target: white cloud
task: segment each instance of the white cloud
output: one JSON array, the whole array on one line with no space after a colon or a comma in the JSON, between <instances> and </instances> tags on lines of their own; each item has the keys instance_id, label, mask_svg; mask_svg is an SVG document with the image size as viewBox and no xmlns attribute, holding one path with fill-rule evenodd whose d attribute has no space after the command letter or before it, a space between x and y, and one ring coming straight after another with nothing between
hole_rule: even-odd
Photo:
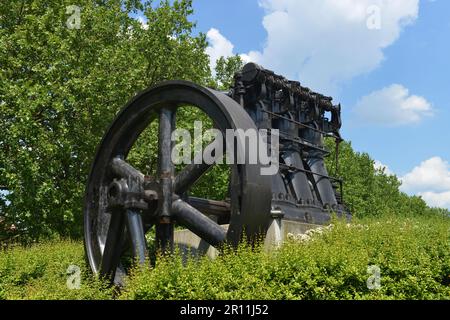
<instances>
[{"instance_id":1,"label":"white cloud","mask_svg":"<svg viewBox=\"0 0 450 320\"><path fill-rule=\"evenodd\" d=\"M402 190L409 192L431 191L438 192L450 191L450 166L448 162L439 157L434 157L423 162L418 166L414 168L411 172L407 174L401 179L403 183Z\"/></svg>"},{"instance_id":2,"label":"white cloud","mask_svg":"<svg viewBox=\"0 0 450 320\"><path fill-rule=\"evenodd\" d=\"M234 45L227 39L215 28L211 28L207 33L207 39L210 44L211 45L207 47L206 52L210 58L210 64L211 70L215 70L216 62L222 56L226 58L232 56L233 56Z\"/></svg>"},{"instance_id":3,"label":"white cloud","mask_svg":"<svg viewBox=\"0 0 450 320\"><path fill-rule=\"evenodd\" d=\"M217 60L221 57L229 58L228 57L236 55L237 53L234 52L234 45L226 37L222 35L218 29L212 28L207 32L207 39L210 45L207 47L206 52L210 58L210 66L213 73L216 66ZM253 62L257 61L257 57L253 51L248 54L239 54L242 59L244 63Z\"/></svg>"},{"instance_id":4,"label":"white cloud","mask_svg":"<svg viewBox=\"0 0 450 320\"><path fill-rule=\"evenodd\" d=\"M400 190L410 195L414 195L421 196L423 199L429 206L450 209L450 164L446 161L439 157L434 157L424 161L404 176L399 178L402 183ZM388 166L377 160L376 160L374 164L375 169L382 170L389 175L396 174L388 168Z\"/></svg>"},{"instance_id":5,"label":"white cloud","mask_svg":"<svg viewBox=\"0 0 450 320\"><path fill-rule=\"evenodd\" d=\"M401 178L402 183L401 190L410 194L416 194L422 197L430 206L450 208L450 166L448 162L439 157L434 157L423 162L412 170L412 171Z\"/></svg>"},{"instance_id":6,"label":"white cloud","mask_svg":"<svg viewBox=\"0 0 450 320\"><path fill-rule=\"evenodd\" d=\"M398 39L403 28L417 19L419 10L419 0L290 0L259 0L260 6L264 8L266 13L263 19L263 25L267 32L267 38L263 50L240 54L245 62L253 61L291 79L299 79L303 84L326 94L333 94L345 82L357 76L371 71L378 67L384 58L383 50L391 45ZM211 65L214 69L216 60L221 56L227 57L233 55L233 44L216 29L211 28L206 35L211 45L206 49L211 59ZM374 24L374 7L378 9L380 20ZM370 29L369 25L378 25L379 21L380 28Z\"/></svg>"},{"instance_id":7,"label":"white cloud","mask_svg":"<svg viewBox=\"0 0 450 320\"><path fill-rule=\"evenodd\" d=\"M433 192L427 192L419 193L429 206L434 207L442 208L446 208L450 209L450 191L446 191L448 192L437 193Z\"/></svg>"},{"instance_id":8,"label":"white cloud","mask_svg":"<svg viewBox=\"0 0 450 320\"><path fill-rule=\"evenodd\" d=\"M376 159L374 163L374 167L376 170L383 171L384 169L384 173L388 175L394 175L394 173L390 170L388 166L377 160Z\"/></svg>"},{"instance_id":9,"label":"white cloud","mask_svg":"<svg viewBox=\"0 0 450 320\"><path fill-rule=\"evenodd\" d=\"M383 49L393 44L398 38L403 27L418 18L419 0L298 0L260 0L260 5L267 11L262 24L268 33L265 46L262 51L252 51L242 57L261 64L289 78L297 79L316 90L326 93L332 93L346 81L354 77L374 70L384 60ZM368 21L373 13L369 9L375 5L380 9L380 26L379 30L368 29Z\"/></svg>"},{"instance_id":10,"label":"white cloud","mask_svg":"<svg viewBox=\"0 0 450 320\"><path fill-rule=\"evenodd\" d=\"M381 124L391 126L402 125L420 122L424 117L431 116L433 113L432 105L424 98L416 95L410 95L409 90L401 85L394 84L381 90L375 91L359 100L354 110L360 119L368 123Z\"/></svg>"}]
</instances>

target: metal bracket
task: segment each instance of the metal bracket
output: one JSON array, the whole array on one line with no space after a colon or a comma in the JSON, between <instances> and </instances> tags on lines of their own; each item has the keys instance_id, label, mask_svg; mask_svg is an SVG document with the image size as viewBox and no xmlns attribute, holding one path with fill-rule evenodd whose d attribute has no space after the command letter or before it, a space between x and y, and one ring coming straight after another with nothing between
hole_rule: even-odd
<instances>
[{"instance_id":1,"label":"metal bracket","mask_svg":"<svg viewBox=\"0 0 450 320\"><path fill-rule=\"evenodd\" d=\"M110 208L119 207L126 209L144 210L148 209L148 203L144 201L145 193L143 190L141 185L132 179L114 179L112 183L108 186L108 203Z\"/></svg>"}]
</instances>

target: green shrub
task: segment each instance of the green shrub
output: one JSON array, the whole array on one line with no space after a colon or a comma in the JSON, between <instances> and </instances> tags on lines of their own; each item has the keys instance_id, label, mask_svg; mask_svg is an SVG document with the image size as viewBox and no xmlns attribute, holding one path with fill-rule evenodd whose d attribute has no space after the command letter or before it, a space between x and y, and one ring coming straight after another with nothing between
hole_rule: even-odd
<instances>
[{"instance_id":1,"label":"green shrub","mask_svg":"<svg viewBox=\"0 0 450 320\"><path fill-rule=\"evenodd\" d=\"M184 266L179 256L160 261L154 269L135 270L121 298L126 299L450 299L449 279L450 275L450 221L437 218L432 219L418 218L411 219L401 218L361 221L357 224L348 225L342 222L335 223L331 231L313 237L311 241L304 242L292 241L286 244L278 251L267 254L262 250L252 250L243 246L235 253L229 253L212 262L205 258L198 261L190 261ZM381 269L381 288L377 290L369 290L367 284L369 276L368 267L374 265Z\"/></svg>"},{"instance_id":2,"label":"green shrub","mask_svg":"<svg viewBox=\"0 0 450 320\"><path fill-rule=\"evenodd\" d=\"M79 242L61 241L60 242L44 243L27 248L19 247L0 252L0 299L111 299L112 295L112 291L99 281L95 279L89 271L85 263L83 247ZM70 290L66 284L70 275L67 271L70 265L79 266L81 273L80 289Z\"/></svg>"},{"instance_id":3,"label":"green shrub","mask_svg":"<svg viewBox=\"0 0 450 320\"><path fill-rule=\"evenodd\" d=\"M349 225L344 222L335 221L331 230L324 229L322 234L314 233L309 241L290 240L281 249L269 253L243 245L236 251L228 250L214 261L207 258L191 259L184 263L180 255L158 259L154 268L135 268L127 280L125 288L119 293L94 278L85 263L82 243L66 241L40 244L29 248L18 247L0 253L0 298L7 299L179 299L290 299L294 300L339 299L450 299L450 219L438 218L410 218L388 217L381 219L368 219L356 221ZM81 289L69 290L66 284L69 265L78 265L81 269ZM367 281L371 275L368 271L368 266L379 266L381 273L379 290L368 290Z\"/></svg>"}]
</instances>

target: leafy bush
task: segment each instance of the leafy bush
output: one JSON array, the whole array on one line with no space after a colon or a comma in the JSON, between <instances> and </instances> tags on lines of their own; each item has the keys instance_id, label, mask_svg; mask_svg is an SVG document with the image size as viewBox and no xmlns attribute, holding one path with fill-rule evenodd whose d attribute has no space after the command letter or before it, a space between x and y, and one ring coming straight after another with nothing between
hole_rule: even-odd
<instances>
[{"instance_id":1,"label":"leafy bush","mask_svg":"<svg viewBox=\"0 0 450 320\"><path fill-rule=\"evenodd\" d=\"M441 218L428 219L422 218L390 218L381 220L368 220L349 225L343 222L335 222L331 231L315 235L311 241L302 242L292 241L284 245L278 252L266 253L262 250L252 250L244 245L235 253L230 252L214 261L204 258L199 261L190 260L185 266L180 256L160 261L154 269L137 269L129 281L121 299L450 299L450 220ZM369 290L367 284L369 276L367 268L372 265L377 266L381 269L381 288L377 290Z\"/></svg>"},{"instance_id":2,"label":"leafy bush","mask_svg":"<svg viewBox=\"0 0 450 320\"><path fill-rule=\"evenodd\" d=\"M0 252L0 299L112 299L112 290L94 278L88 269L84 257L84 253L83 246L78 242L66 241L52 242L44 243L27 248L23 247L18 247ZM67 286L67 282L71 274L75 275L70 270L68 271L69 266L78 266L80 269L80 290L72 290Z\"/></svg>"},{"instance_id":3,"label":"leafy bush","mask_svg":"<svg viewBox=\"0 0 450 320\"><path fill-rule=\"evenodd\" d=\"M83 246L79 242L64 241L41 244L28 248L17 247L0 253L0 298L5 299L219 299L433 299L450 299L450 220L445 218L391 218L358 220L348 226L345 222L334 221L332 229L314 233L309 241L288 241L280 250L269 253L242 245L236 252L230 250L212 262L209 258L191 259L184 263L180 255L158 260L154 268L136 268L128 279L125 289L119 293L107 287L91 275L84 261ZM81 269L81 289L69 290L66 284L68 278L67 269L71 265L78 265ZM381 285L380 290L368 290L367 282L371 274L367 272L370 265L380 267Z\"/></svg>"}]
</instances>

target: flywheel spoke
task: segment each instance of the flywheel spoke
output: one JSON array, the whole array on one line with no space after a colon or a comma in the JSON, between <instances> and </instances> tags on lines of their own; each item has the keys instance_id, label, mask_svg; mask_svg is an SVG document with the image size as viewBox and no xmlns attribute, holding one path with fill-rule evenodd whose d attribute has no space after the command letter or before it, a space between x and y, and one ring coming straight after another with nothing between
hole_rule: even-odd
<instances>
[{"instance_id":1,"label":"flywheel spoke","mask_svg":"<svg viewBox=\"0 0 450 320\"><path fill-rule=\"evenodd\" d=\"M124 218L122 210L114 210L111 215L108 231L102 257L100 273L111 280L113 280L115 275L116 270L120 260L121 251L116 249L121 246L123 241L124 225Z\"/></svg>"},{"instance_id":2,"label":"flywheel spoke","mask_svg":"<svg viewBox=\"0 0 450 320\"><path fill-rule=\"evenodd\" d=\"M156 245L158 249L161 253L165 254L173 252L174 242L174 226L172 222L168 219L162 218L159 222L155 227L156 235Z\"/></svg>"},{"instance_id":3,"label":"flywheel spoke","mask_svg":"<svg viewBox=\"0 0 450 320\"><path fill-rule=\"evenodd\" d=\"M142 219L140 213L133 210L127 210L126 216L127 222L128 232L131 242L133 254L137 263L141 264L144 263L147 256L147 248L144 230Z\"/></svg>"},{"instance_id":4,"label":"flywheel spoke","mask_svg":"<svg viewBox=\"0 0 450 320\"><path fill-rule=\"evenodd\" d=\"M212 166L204 163L202 164L190 164L185 167L182 171L180 171L176 177L174 184L174 189L176 194L182 194L186 192L197 180L211 168Z\"/></svg>"},{"instance_id":5,"label":"flywheel spoke","mask_svg":"<svg viewBox=\"0 0 450 320\"><path fill-rule=\"evenodd\" d=\"M189 190L208 170L214 166L214 164L209 164L202 162L204 163L198 164L193 163L185 166L177 175L174 182L174 192L179 195L183 194ZM226 142L225 139L223 143L224 147L222 155L226 153ZM213 142L204 149L212 148L215 142ZM215 149L212 154L214 157L215 153Z\"/></svg>"},{"instance_id":6,"label":"flywheel spoke","mask_svg":"<svg viewBox=\"0 0 450 320\"><path fill-rule=\"evenodd\" d=\"M142 173L131 165L121 158L119 157L115 157L111 162L110 166L114 175L118 176L118 177L127 179L128 178L132 178L135 180L140 181L144 181L144 174Z\"/></svg>"},{"instance_id":7,"label":"flywheel spoke","mask_svg":"<svg viewBox=\"0 0 450 320\"><path fill-rule=\"evenodd\" d=\"M186 227L195 234L213 246L219 246L225 242L226 238L226 231L216 223L204 215L199 211L187 203L180 199L172 202L172 210L177 219L177 221Z\"/></svg>"},{"instance_id":8,"label":"flywheel spoke","mask_svg":"<svg viewBox=\"0 0 450 320\"><path fill-rule=\"evenodd\" d=\"M172 144L171 137L174 114L172 110L163 107L160 111L159 134L159 152L158 175L162 192L162 203L160 217L169 218L171 209L172 187L173 166L171 158Z\"/></svg>"},{"instance_id":9,"label":"flywheel spoke","mask_svg":"<svg viewBox=\"0 0 450 320\"><path fill-rule=\"evenodd\" d=\"M171 252L173 248L173 226L171 218L171 209L173 186L174 167L172 161L171 156L173 144L171 140L172 131L175 129L175 115L174 111L168 108L162 108L160 111L159 123L158 168L158 175L161 192L161 200L158 223L156 225L156 242L158 249L164 253Z\"/></svg>"}]
</instances>

